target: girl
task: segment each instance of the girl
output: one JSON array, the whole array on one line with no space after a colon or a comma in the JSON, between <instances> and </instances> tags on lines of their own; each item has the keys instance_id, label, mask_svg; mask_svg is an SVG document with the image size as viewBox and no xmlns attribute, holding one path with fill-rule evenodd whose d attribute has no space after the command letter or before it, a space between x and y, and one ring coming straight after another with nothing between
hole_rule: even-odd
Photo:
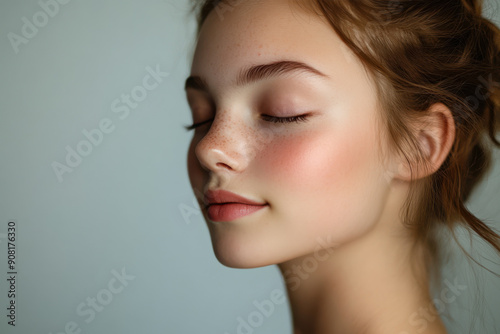
<instances>
[{"instance_id":1,"label":"girl","mask_svg":"<svg viewBox=\"0 0 500 334\"><path fill-rule=\"evenodd\" d=\"M446 330L431 297L430 286L437 283L440 245L439 231L465 225L500 252L500 237L493 229L469 212L464 204L491 164L491 143L500 146L496 136L500 104L500 31L481 15L482 5L479 0L401 1L362 0L272 0L222 1L206 0L199 4L198 38L189 78L185 82L187 99L192 112L194 133L188 154L188 174L209 229L215 255L220 262L228 267L249 268L278 264L286 282L296 334L405 333L443 334ZM461 287L460 282L448 282L442 295L450 300Z\"/></svg>"}]
</instances>

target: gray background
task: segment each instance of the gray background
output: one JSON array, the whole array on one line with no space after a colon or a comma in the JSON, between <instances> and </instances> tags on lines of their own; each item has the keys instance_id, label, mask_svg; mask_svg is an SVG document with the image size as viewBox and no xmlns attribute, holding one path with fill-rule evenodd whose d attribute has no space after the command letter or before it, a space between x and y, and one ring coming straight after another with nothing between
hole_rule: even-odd
<instances>
[{"instance_id":1,"label":"gray background","mask_svg":"<svg viewBox=\"0 0 500 334\"><path fill-rule=\"evenodd\" d=\"M194 18L188 16L188 2L184 0L108 0L70 1L59 9L16 53L8 38L9 33L22 34L23 16L31 22L42 7L35 0L13 1L0 0L0 158L0 311L0 333L64 333L66 325L76 323L83 333L237 333L238 317L246 319L256 310L253 302L268 299L274 289L285 290L277 267L238 270L224 267L214 257L207 228L194 201L186 170L186 154L191 136L182 129L191 121L182 83L188 75L195 30ZM464 258L458 258L455 265L446 267L446 277L467 283L467 290L445 308L457 321L446 320L453 333L466 333L471 323L470 311L483 304L476 331L483 333L500 333L500 280L485 271L470 272ZM65 163L66 145L74 149L85 137L81 131L95 129L103 119L109 119L114 127L81 163L59 181L52 167L54 161ZM500 228L500 157L496 150L496 167L470 201L471 210ZM10 219L17 221L17 312L16 327L7 326L7 223ZM158 67L169 75L122 120L112 107L113 101L141 86L147 69ZM291 333L291 319L287 304L279 304L253 333ZM97 296L107 302L91 321L77 312L78 306ZM111 292L108 283L122 270L131 276L120 292ZM498 258L493 252L474 247L487 258L481 262L499 273ZM499 22L498 1L490 4Z\"/></svg>"}]
</instances>

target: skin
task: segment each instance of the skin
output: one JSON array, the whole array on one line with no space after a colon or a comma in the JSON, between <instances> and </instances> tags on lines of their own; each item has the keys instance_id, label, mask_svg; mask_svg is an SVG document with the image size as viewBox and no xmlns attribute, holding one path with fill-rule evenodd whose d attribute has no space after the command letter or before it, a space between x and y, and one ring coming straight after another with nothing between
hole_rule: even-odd
<instances>
[{"instance_id":1,"label":"skin","mask_svg":"<svg viewBox=\"0 0 500 334\"><path fill-rule=\"evenodd\" d=\"M230 11L211 13L202 27L192 63L191 76L203 77L208 87L207 91L187 87L186 92L194 123L209 122L195 129L188 153L188 171L191 185L202 208L202 194L208 189L224 189L268 205L262 210L230 222L212 222L203 209L217 259L227 267L250 268L278 264L286 283L293 316L295 333L396 333L447 333L441 321L432 311L421 248L410 253L411 237L398 216L408 190L409 173L401 158L393 154L380 119L381 113L375 87L363 65L352 55L326 22L314 15L296 7L288 0L240 2ZM433 167L427 173L435 171L444 160L454 139L454 129L449 110L440 103L429 109L428 117L417 130ZM282 60L305 62L325 75L319 76L303 71L268 78L242 86L235 84L238 72L253 65L271 63ZM308 114L306 121L297 123L271 123L262 116L289 117ZM423 308L431 314L417 325L409 321L410 316ZM412 265L423 270L412 272Z\"/></svg>"}]
</instances>

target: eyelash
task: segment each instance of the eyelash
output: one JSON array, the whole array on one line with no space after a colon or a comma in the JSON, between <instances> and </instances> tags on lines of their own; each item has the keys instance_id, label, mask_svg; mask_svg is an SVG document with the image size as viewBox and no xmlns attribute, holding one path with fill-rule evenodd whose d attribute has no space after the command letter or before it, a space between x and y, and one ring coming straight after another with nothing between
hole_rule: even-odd
<instances>
[{"instance_id":1,"label":"eyelash","mask_svg":"<svg viewBox=\"0 0 500 334\"><path fill-rule=\"evenodd\" d=\"M262 115L262 116L267 122L276 123L295 123L304 122L308 120L307 115L302 115L286 117L278 117L267 115ZM206 121L198 123L188 126L184 126L184 128L188 131L192 130L202 125L211 121L213 120L211 119Z\"/></svg>"},{"instance_id":2,"label":"eyelash","mask_svg":"<svg viewBox=\"0 0 500 334\"><path fill-rule=\"evenodd\" d=\"M213 120L212 119L202 122L190 125L191 126L185 126L183 127L187 130L185 131L190 131L202 125L211 121Z\"/></svg>"},{"instance_id":3,"label":"eyelash","mask_svg":"<svg viewBox=\"0 0 500 334\"><path fill-rule=\"evenodd\" d=\"M267 118L268 121L274 123L296 123L303 122L308 120L307 115L302 115L287 117L278 117L266 115L262 115L263 118Z\"/></svg>"}]
</instances>

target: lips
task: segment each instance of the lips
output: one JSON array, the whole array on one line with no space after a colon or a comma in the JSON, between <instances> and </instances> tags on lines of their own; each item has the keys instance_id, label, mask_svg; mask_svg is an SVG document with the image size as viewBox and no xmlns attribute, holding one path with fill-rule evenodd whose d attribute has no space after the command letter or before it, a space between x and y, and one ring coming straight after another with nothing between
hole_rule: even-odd
<instances>
[{"instance_id":1,"label":"lips","mask_svg":"<svg viewBox=\"0 0 500 334\"><path fill-rule=\"evenodd\" d=\"M231 221L251 214L266 207L267 203L253 201L241 196L225 190L210 190L205 193L204 201L209 219L215 222Z\"/></svg>"}]
</instances>

